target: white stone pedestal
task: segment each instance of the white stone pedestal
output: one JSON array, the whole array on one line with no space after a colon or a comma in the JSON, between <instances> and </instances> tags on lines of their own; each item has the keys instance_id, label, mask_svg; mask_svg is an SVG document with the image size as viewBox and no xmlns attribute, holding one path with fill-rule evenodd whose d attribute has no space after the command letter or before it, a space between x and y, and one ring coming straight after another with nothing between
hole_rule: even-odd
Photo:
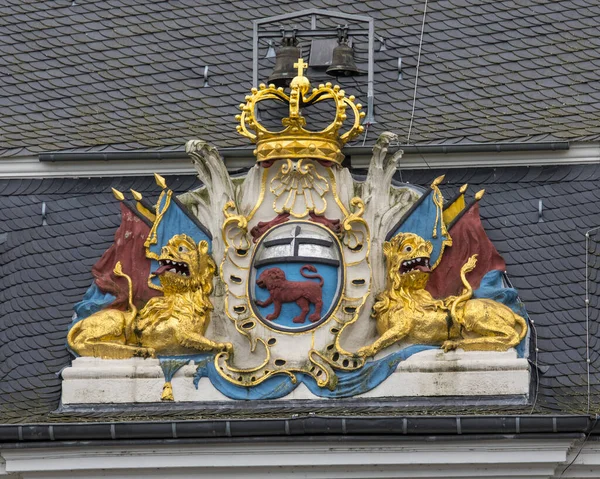
<instances>
[{"instance_id":1,"label":"white stone pedestal","mask_svg":"<svg viewBox=\"0 0 600 479\"><path fill-rule=\"evenodd\" d=\"M518 358L515 349L504 352L453 351L445 354L442 350L428 350L414 355L399 364L394 374L376 388L362 395L366 397L411 396L490 396L529 395L529 362L524 358Z\"/></svg>"},{"instance_id":2,"label":"white stone pedestal","mask_svg":"<svg viewBox=\"0 0 600 479\"><path fill-rule=\"evenodd\" d=\"M356 397L371 398L465 396L489 396L496 397L522 395L526 396L529 392L529 367L526 359L518 358L514 350L503 352L471 352L457 351L445 353L440 350L428 350L415 354L399 364L395 373L374 389ZM164 379L158 359L105 360L95 358L81 357L74 360L72 366L63 371L62 400L63 405L85 404L134 403L160 402ZM232 401L213 387L208 378L202 378L196 391L192 381L197 367L191 363L179 370L171 381L175 402L199 402ZM297 399L320 399L312 393L301 383L292 393L278 401Z\"/></svg>"}]
</instances>

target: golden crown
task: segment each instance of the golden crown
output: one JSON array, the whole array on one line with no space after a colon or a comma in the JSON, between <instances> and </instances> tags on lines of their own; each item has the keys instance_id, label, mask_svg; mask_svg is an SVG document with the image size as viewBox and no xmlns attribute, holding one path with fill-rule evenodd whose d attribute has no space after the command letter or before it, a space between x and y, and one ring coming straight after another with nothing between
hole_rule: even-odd
<instances>
[{"instance_id":1,"label":"golden crown","mask_svg":"<svg viewBox=\"0 0 600 479\"><path fill-rule=\"evenodd\" d=\"M359 124L365 114L359 111L363 106L354 103L355 96L346 97L344 91L337 85L333 86L329 83L320 85L307 96L311 86L309 80L303 74L303 69L308 66L301 58L293 66L298 69L298 75L290 83L290 95L285 94L283 88L272 85L266 86L262 84L258 88L252 88L252 94L246 97L246 103L240 105L242 113L235 118L241 123L237 127L237 131L257 145L254 153L258 161L270 161L283 158L292 159L312 158L341 164L344 157L341 151L342 146L348 141L354 138L365 129ZM289 116L282 119L284 129L278 132L269 131L257 121L255 114L257 102L265 100L275 100L289 104ZM301 107L313 105L324 100L331 100L335 101L336 116L333 122L324 129L316 132L305 129L306 121L300 112ZM352 108L354 119L351 129L340 135L339 131L347 117L346 108Z\"/></svg>"}]
</instances>

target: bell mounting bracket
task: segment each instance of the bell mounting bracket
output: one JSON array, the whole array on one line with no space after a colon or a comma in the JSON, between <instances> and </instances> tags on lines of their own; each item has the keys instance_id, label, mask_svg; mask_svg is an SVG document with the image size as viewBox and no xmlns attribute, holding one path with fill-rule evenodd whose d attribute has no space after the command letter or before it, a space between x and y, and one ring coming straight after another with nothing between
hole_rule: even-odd
<instances>
[{"instance_id":1,"label":"bell mounting bracket","mask_svg":"<svg viewBox=\"0 0 600 479\"><path fill-rule=\"evenodd\" d=\"M339 38L340 28L319 28L317 23L319 18L346 20L343 29L343 35L366 36L368 44L367 50L368 54L367 83L367 112L364 123L368 125L375 123L374 114L374 45L375 38L374 27L374 19L368 16L349 14L319 9L307 9L302 11L259 19L253 21L253 68L252 87L258 87L259 81L259 43L261 39L271 40L285 36L285 28L281 24L290 20L304 18L310 21L310 28L304 29L293 28L294 38Z\"/></svg>"}]
</instances>

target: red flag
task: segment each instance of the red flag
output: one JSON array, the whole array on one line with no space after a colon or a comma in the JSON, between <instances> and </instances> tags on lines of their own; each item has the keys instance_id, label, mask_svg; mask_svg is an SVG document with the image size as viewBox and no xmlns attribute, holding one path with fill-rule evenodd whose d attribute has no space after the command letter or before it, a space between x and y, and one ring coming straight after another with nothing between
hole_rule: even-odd
<instances>
[{"instance_id":1,"label":"red flag","mask_svg":"<svg viewBox=\"0 0 600 479\"><path fill-rule=\"evenodd\" d=\"M494 270L505 271L505 262L489 239L481 223L479 211L479 204L477 201L466 210L450 227L449 233L452 239L452 246L445 250L441 262L431 273L426 289L435 298L442 298L453 295L458 295L462 292L463 286L460 276L460 269L473 254L477 254L477 264L474 270L467 274L467 279L474 290L478 288L482 279L487 272Z\"/></svg>"},{"instance_id":2,"label":"red flag","mask_svg":"<svg viewBox=\"0 0 600 479\"><path fill-rule=\"evenodd\" d=\"M97 286L102 292L113 294L117 298L107 307L115 309L126 310L128 306L128 284L125 278L116 276L113 271L116 263L121 262L123 272L131 277L133 288L133 295L134 303L138 309L144 306L149 299L163 294L159 291L149 288L148 284L151 262L145 255L144 243L150 231L150 225L129 207L126 203L121 201L121 224L115 233L114 243L103 255L97 263L93 266L92 271Z\"/></svg>"}]
</instances>

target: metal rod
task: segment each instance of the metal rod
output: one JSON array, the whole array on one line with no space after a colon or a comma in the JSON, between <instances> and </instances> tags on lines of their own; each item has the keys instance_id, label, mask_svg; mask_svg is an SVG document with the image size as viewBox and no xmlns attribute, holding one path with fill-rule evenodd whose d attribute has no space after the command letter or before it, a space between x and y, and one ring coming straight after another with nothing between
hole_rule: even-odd
<instances>
[{"instance_id":1,"label":"metal rod","mask_svg":"<svg viewBox=\"0 0 600 479\"><path fill-rule=\"evenodd\" d=\"M568 150L570 146L569 142L542 142L536 143L517 142L513 143L471 143L451 145L398 145L395 150L402 149L405 155L471 153L494 152L545 151L557 151ZM121 152L117 151L99 152L48 152L40 153L38 157L40 162L70 161L114 161L178 160L189 158L183 149L174 151L135 151ZM253 157L253 147L230 147L219 149L220 154L225 158L238 157ZM350 146L343 149L344 155L372 155L372 146Z\"/></svg>"},{"instance_id":2,"label":"metal rod","mask_svg":"<svg viewBox=\"0 0 600 479\"><path fill-rule=\"evenodd\" d=\"M585 304L586 334L586 357L587 379L587 411L589 414L590 406L590 376L589 353L589 284L588 276L589 262L589 235L590 231L587 231L585 235L586 243L585 275Z\"/></svg>"},{"instance_id":3,"label":"metal rod","mask_svg":"<svg viewBox=\"0 0 600 479\"><path fill-rule=\"evenodd\" d=\"M368 46L368 79L367 102L367 114L365 122L368 124L376 124L374 116L374 21L371 17L369 21Z\"/></svg>"},{"instance_id":4,"label":"metal rod","mask_svg":"<svg viewBox=\"0 0 600 479\"><path fill-rule=\"evenodd\" d=\"M258 22L254 20L253 25L253 75L252 86L257 89L258 85Z\"/></svg>"},{"instance_id":5,"label":"metal rod","mask_svg":"<svg viewBox=\"0 0 600 479\"><path fill-rule=\"evenodd\" d=\"M370 20L370 17L361 15L341 13L343 12L322 10L322 9L311 8L306 10L261 19L254 21L258 24L264 24L280 22L285 20L297 18L305 16L315 15L320 16L325 16L333 18L339 18L366 22Z\"/></svg>"},{"instance_id":6,"label":"metal rod","mask_svg":"<svg viewBox=\"0 0 600 479\"><path fill-rule=\"evenodd\" d=\"M417 93L418 86L419 70L424 32L426 20L426 16L427 10L428 0L425 0L422 23L421 29L420 40L418 50L417 63L416 67L414 89L412 109L411 114L406 143L409 144L413 125L416 105Z\"/></svg>"},{"instance_id":7,"label":"metal rod","mask_svg":"<svg viewBox=\"0 0 600 479\"><path fill-rule=\"evenodd\" d=\"M337 30L333 29L307 30L302 30L298 29L296 33L296 37L333 37L337 38ZM263 31L258 34L258 38L281 38L281 30L269 30L267 31ZM349 27L348 33L356 36L359 35L369 35L369 30L362 28L355 28Z\"/></svg>"}]
</instances>

